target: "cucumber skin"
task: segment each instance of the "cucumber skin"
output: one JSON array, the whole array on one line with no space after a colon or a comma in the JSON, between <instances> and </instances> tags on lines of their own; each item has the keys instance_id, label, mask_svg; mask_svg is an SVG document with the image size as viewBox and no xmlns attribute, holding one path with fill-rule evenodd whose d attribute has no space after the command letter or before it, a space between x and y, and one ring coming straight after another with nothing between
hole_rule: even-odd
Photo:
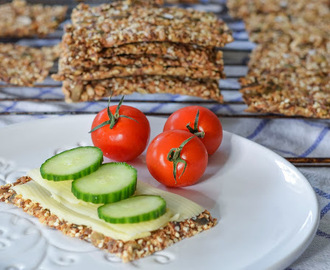
<instances>
[{"instance_id":1,"label":"cucumber skin","mask_svg":"<svg viewBox=\"0 0 330 270\"><path fill-rule=\"evenodd\" d=\"M128 217L116 218L108 217L110 216L102 214L102 209L108 205L106 204L99 207L98 208L98 214L99 218L109 223L118 224L127 224L138 223L146 221L148 221L159 218L161 216L166 213L166 202L161 196L155 195L137 195L133 197L146 196L150 196L159 197L163 202L163 203L160 208L159 208L155 210L151 212L153 213L146 213L134 216Z\"/></svg>"},{"instance_id":2,"label":"cucumber skin","mask_svg":"<svg viewBox=\"0 0 330 270\"><path fill-rule=\"evenodd\" d=\"M95 171L102 165L103 161L103 153L101 149L97 147L93 146L81 146L79 147L74 148L67 150L66 150L49 158L42 164L40 168L40 172L43 178L47 180L54 181L59 181L74 180L90 174ZM60 156L60 155L70 151L75 151L76 149L80 149L83 148L85 149L88 148L98 149L100 157L100 161L93 164L81 171L73 174L67 175L57 175L50 173L45 172L44 168L47 162L52 159L56 156Z\"/></svg>"},{"instance_id":3,"label":"cucumber skin","mask_svg":"<svg viewBox=\"0 0 330 270\"><path fill-rule=\"evenodd\" d=\"M88 193L86 194L80 192L75 189L75 181L72 182L72 184L71 191L76 198L81 200L95 204L104 204L111 203L126 199L133 195L135 192L137 184L137 170L132 166L124 162L109 162L111 163L106 163L102 165L113 164L119 164L124 165L129 168L134 170L134 185L131 185L127 187L119 192L112 193L108 194L103 194L101 195Z\"/></svg>"}]
</instances>

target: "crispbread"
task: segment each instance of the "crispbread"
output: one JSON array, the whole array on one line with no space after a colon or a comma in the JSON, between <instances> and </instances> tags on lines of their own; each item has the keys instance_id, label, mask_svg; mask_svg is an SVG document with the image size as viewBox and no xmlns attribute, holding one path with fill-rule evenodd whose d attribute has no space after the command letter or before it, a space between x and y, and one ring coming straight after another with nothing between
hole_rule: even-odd
<instances>
[{"instance_id":1,"label":"crispbread","mask_svg":"<svg viewBox=\"0 0 330 270\"><path fill-rule=\"evenodd\" d=\"M132 23L137 22L145 21L154 24L166 26L170 26L177 28L184 23L188 26L193 27L205 27L213 33L217 32L216 29L209 29L209 27L223 26L223 21L218 18L215 14L191 9L187 9L176 7L169 7L149 6L146 9L144 5L127 4L127 1L113 1L115 2L94 6L83 4L78 5L73 11L71 17L73 25L83 27L91 27L91 25L97 25L105 31L108 29L114 29L116 24L125 22L126 20ZM106 25L112 21L113 25Z\"/></svg>"},{"instance_id":2,"label":"crispbread","mask_svg":"<svg viewBox=\"0 0 330 270\"><path fill-rule=\"evenodd\" d=\"M277 91L272 91L264 93L260 96L250 97L246 95L244 96L245 100L249 106L246 111L251 112L273 113L282 114L290 116L301 116L315 118L321 118L330 119L330 93L317 91L304 92L297 90L281 89Z\"/></svg>"},{"instance_id":3,"label":"crispbread","mask_svg":"<svg viewBox=\"0 0 330 270\"><path fill-rule=\"evenodd\" d=\"M315 10L315 12L309 11L308 16L303 16L297 15L297 17L293 16L288 16L288 14L284 12L279 14L274 13L266 14L251 14L249 18L245 22L246 30L248 31L251 41L258 43L272 43L277 42L289 44L296 44L301 46L305 46L307 45L315 47L323 46L328 42L329 38L330 13L326 14L318 14L319 10ZM317 18L317 23L314 19Z\"/></svg>"},{"instance_id":4,"label":"crispbread","mask_svg":"<svg viewBox=\"0 0 330 270\"><path fill-rule=\"evenodd\" d=\"M158 93L165 93L187 95L194 96L206 99L212 99L223 103L223 97L220 92L218 80L202 80L186 78L182 78L159 76L134 76L136 77L115 78L103 80L91 81L75 81L67 80L63 81L63 90L67 102L87 101L96 100L106 97L120 95L125 95L135 93L147 94Z\"/></svg>"},{"instance_id":5,"label":"crispbread","mask_svg":"<svg viewBox=\"0 0 330 270\"><path fill-rule=\"evenodd\" d=\"M42 82L46 78L49 73L49 71L53 65L56 58L58 58L59 51L58 46L51 47L33 48L25 46L18 45L10 43L6 43L4 44L0 44L0 60L1 64L0 69L0 80L10 84L25 86L32 86L38 82Z\"/></svg>"},{"instance_id":6,"label":"crispbread","mask_svg":"<svg viewBox=\"0 0 330 270\"><path fill-rule=\"evenodd\" d=\"M153 7L146 8L139 5L128 6L124 4L122 6L118 2L110 4L106 4L95 7L91 7L87 5L81 4L73 11L72 15L74 39L89 41L89 45L95 47L114 47L129 43L143 42L147 41L152 42L174 42L190 44L195 44L207 47L222 47L233 40L231 33L227 25L213 14L171 7L167 8Z\"/></svg>"},{"instance_id":7,"label":"crispbread","mask_svg":"<svg viewBox=\"0 0 330 270\"><path fill-rule=\"evenodd\" d=\"M274 113L292 116L301 116L319 118L330 118L330 58L329 43L330 11L328 1L323 0L302 1L298 0L279 2L275 0L268 1L256 0L251 1L243 0L229 0L228 5L233 16L239 16L243 18L251 40L259 44L251 53L247 75L240 79L242 96L248 106L247 111L252 112Z\"/></svg>"},{"instance_id":8,"label":"crispbread","mask_svg":"<svg viewBox=\"0 0 330 270\"><path fill-rule=\"evenodd\" d=\"M222 51L212 48L205 48L199 47L193 44L172 43L166 42L142 42L125 44L117 47L107 48L102 48L87 46L85 41L79 42L79 39L74 38L72 34L72 25L66 25L66 32L63 37L62 42L62 53L61 57L68 59L73 66L79 65L81 61L89 60L98 63L100 58L110 58L115 56L128 55L134 55L138 56L143 55L150 55L173 59L184 59L187 61L197 65L208 65L209 63L213 63L217 65L223 65L222 55L223 56Z\"/></svg>"},{"instance_id":9,"label":"crispbread","mask_svg":"<svg viewBox=\"0 0 330 270\"><path fill-rule=\"evenodd\" d=\"M312 90L313 86L318 86L321 91L326 91L329 87L330 61L330 55L327 48L318 48L312 49L308 48L300 48L290 47L285 44L259 44L254 50L251 55L251 59L248 65L249 69L246 77L241 79L242 91L245 92L244 88L250 85L258 84L265 85L269 84L271 86L285 84L292 89L295 88L303 90Z\"/></svg>"},{"instance_id":10,"label":"crispbread","mask_svg":"<svg viewBox=\"0 0 330 270\"><path fill-rule=\"evenodd\" d=\"M91 68L79 69L73 69L68 66L60 66L58 74L51 76L56 80L62 81L66 79L88 81L95 80L99 80L117 77L140 76L144 75L159 76L167 76L188 77L194 79L217 79L224 78L224 75L221 70L211 70L194 68L179 66L164 66L154 63L153 65L143 66L134 65L130 66L95 66Z\"/></svg>"},{"instance_id":11,"label":"crispbread","mask_svg":"<svg viewBox=\"0 0 330 270\"><path fill-rule=\"evenodd\" d=\"M297 115L309 117L330 118L330 82L329 78L330 70L330 55L327 48L317 48L313 49L305 48L290 47L282 43L278 44L259 44L252 53L248 72L246 77L239 79L242 87L241 92L248 106L247 112L268 112L279 113L289 115Z\"/></svg>"},{"instance_id":12,"label":"crispbread","mask_svg":"<svg viewBox=\"0 0 330 270\"><path fill-rule=\"evenodd\" d=\"M330 20L329 4L327 0L311 0L313 1L306 0L280 1L272 0L267 2L260 0L247 1L245 0L229 0L228 4L230 12L233 16L243 18L249 37L253 42L260 43L279 43L296 44L296 46L305 46L309 44L309 46L318 47L327 43L329 39L329 35L328 31Z\"/></svg>"},{"instance_id":13,"label":"crispbread","mask_svg":"<svg viewBox=\"0 0 330 270\"><path fill-rule=\"evenodd\" d=\"M196 60L199 59L189 57L187 58L183 58L165 57L161 55L153 54L124 54L107 57L108 56L103 57L99 54L94 57L84 57L84 60L77 60L75 57L67 56L65 52L62 52L60 62L62 73L65 68L69 68L70 70L79 69L85 69L92 68L96 66L107 66L111 65L128 66L148 66L156 64L166 67L166 66L190 68L199 68L211 70L223 70L223 62L222 58L217 61L219 63L215 63L210 61L201 62Z\"/></svg>"},{"instance_id":14,"label":"crispbread","mask_svg":"<svg viewBox=\"0 0 330 270\"><path fill-rule=\"evenodd\" d=\"M87 60L76 63L76 65L72 65L72 61L67 58L61 57L61 63L62 73L65 68L70 68L70 70L77 69L87 70L92 69L99 66L138 66L138 67L156 65L165 67L169 66L174 67L195 68L196 69L200 68L210 70L219 71L223 71L224 65L222 64L215 64L211 62L206 63L202 63L194 61L191 62L183 58L179 59L175 59L157 56L158 55L119 55L108 58L98 58L97 62L92 60Z\"/></svg>"},{"instance_id":15,"label":"crispbread","mask_svg":"<svg viewBox=\"0 0 330 270\"><path fill-rule=\"evenodd\" d=\"M129 4L140 4L147 5L145 4L154 5L172 4L184 3L189 4L197 3L200 1L198 0L146 0L127 0L125 1Z\"/></svg>"},{"instance_id":16,"label":"crispbread","mask_svg":"<svg viewBox=\"0 0 330 270\"><path fill-rule=\"evenodd\" d=\"M71 224L64 220L61 220L55 215L38 203L24 198L20 195L16 194L12 187L18 185L22 185L32 180L28 177L20 177L15 183L6 185L0 187L0 201L12 204L23 209L27 213L38 218L41 223L52 228L56 229L69 236L78 238L90 242L99 249L112 253L121 258L123 262L139 259L150 255L156 252L164 249L185 238L191 237L201 232L209 229L216 225L217 220L211 216L207 210L192 218L181 222L170 222L165 226L155 231L151 232L151 235L147 237L128 241L116 240L92 230L92 228L77 224Z\"/></svg>"},{"instance_id":17,"label":"crispbread","mask_svg":"<svg viewBox=\"0 0 330 270\"><path fill-rule=\"evenodd\" d=\"M288 14L294 15L298 14L303 16L305 16L301 14L306 11L307 6L309 11L317 9L324 12L324 8L326 8L329 4L328 0L286 0L282 1L274 0L266 0L268 1L260 0L228 0L227 5L229 9L230 14L234 17L241 18L246 18L251 16L251 14L276 14L284 12Z\"/></svg>"},{"instance_id":18,"label":"crispbread","mask_svg":"<svg viewBox=\"0 0 330 270\"><path fill-rule=\"evenodd\" d=\"M49 6L38 4L29 4L24 0L15 0L11 3L7 3L0 6L0 37L21 37L40 36L44 36L54 31L58 26L64 19L67 11L67 6Z\"/></svg>"}]
</instances>

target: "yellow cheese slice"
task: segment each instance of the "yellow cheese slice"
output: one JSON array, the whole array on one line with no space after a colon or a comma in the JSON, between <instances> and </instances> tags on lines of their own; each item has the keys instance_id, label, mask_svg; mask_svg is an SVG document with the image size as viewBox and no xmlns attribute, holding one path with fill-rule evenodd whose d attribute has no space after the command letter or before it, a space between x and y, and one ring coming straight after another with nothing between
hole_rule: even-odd
<instances>
[{"instance_id":1,"label":"yellow cheese slice","mask_svg":"<svg viewBox=\"0 0 330 270\"><path fill-rule=\"evenodd\" d=\"M71 191L72 180L62 181L50 181L42 178L40 171L40 169L32 169L26 174L30 177L36 182L50 192L52 197L60 202L61 202L62 198L65 198L65 200L72 204L86 205L90 204L76 198Z\"/></svg>"},{"instance_id":2,"label":"yellow cheese slice","mask_svg":"<svg viewBox=\"0 0 330 270\"><path fill-rule=\"evenodd\" d=\"M82 214L83 210L77 212L63 204L51 198L51 193L32 180L31 181L25 184L13 187L16 193L21 195L25 199L29 199L34 202L38 202L42 207L48 209L61 220L66 220L67 222L79 225L85 225L90 227L96 231L112 238L126 241L148 236L150 232L159 228L167 224L172 215L170 211L168 211L162 216L154 220L133 224L111 224L104 221L95 216L90 209L86 209L85 214ZM97 217L97 206L95 205L94 211Z\"/></svg>"},{"instance_id":3,"label":"yellow cheese slice","mask_svg":"<svg viewBox=\"0 0 330 270\"><path fill-rule=\"evenodd\" d=\"M136 195L146 194L153 195L158 195L165 199L168 207L175 216L171 219L174 221L182 221L189 218L196 216L205 210L204 208L190 200L183 197L179 195L169 192L161 190L139 180L137 183ZM31 177L35 181L50 192L52 197L59 202L66 204L76 204L80 206L90 207L93 204L80 200L75 197L71 191L72 180L64 181L60 181L56 182L47 180L42 178L41 174L39 169L33 169L26 174Z\"/></svg>"},{"instance_id":4,"label":"yellow cheese slice","mask_svg":"<svg viewBox=\"0 0 330 270\"><path fill-rule=\"evenodd\" d=\"M150 232L156 230L165 225L170 221L181 221L196 216L205 210L201 206L179 195L158 189L139 180L137 186L136 195L143 194L158 195L164 198L167 204L167 213L157 219L149 221L132 224L110 224L98 218L97 209L101 204L94 204L82 201L76 198L71 191L71 186L72 180L55 182L43 179L39 169L34 169L27 173L34 180L22 185L18 185L13 188L17 194L21 194L25 198L40 203L43 207L48 209L59 218L75 224L88 226L97 231L115 239L120 239L125 241L148 236Z\"/></svg>"}]
</instances>

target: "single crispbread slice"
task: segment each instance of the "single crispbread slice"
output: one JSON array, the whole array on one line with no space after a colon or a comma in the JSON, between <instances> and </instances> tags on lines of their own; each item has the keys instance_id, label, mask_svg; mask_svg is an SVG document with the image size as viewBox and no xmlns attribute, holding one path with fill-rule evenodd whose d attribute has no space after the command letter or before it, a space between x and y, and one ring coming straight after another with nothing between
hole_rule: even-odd
<instances>
[{"instance_id":1,"label":"single crispbread slice","mask_svg":"<svg viewBox=\"0 0 330 270\"><path fill-rule=\"evenodd\" d=\"M213 14L191 10L172 7L167 8L136 6L129 8L124 4L113 3L92 7L81 4L72 12L73 32L74 38L81 41L88 40L87 37L91 40L88 47L114 47L129 43L150 41L157 42L176 42L190 44L195 44L207 47L223 47L225 44L233 41L231 33L227 25Z\"/></svg>"},{"instance_id":2,"label":"single crispbread slice","mask_svg":"<svg viewBox=\"0 0 330 270\"><path fill-rule=\"evenodd\" d=\"M20 177L15 183L6 185L0 187L0 201L12 204L23 209L26 212L38 218L40 222L52 228L58 229L68 236L75 237L91 242L95 246L101 249L114 254L119 257L125 262L139 259L153 254L154 252L163 250L177 242L209 229L216 225L217 220L211 216L207 210L202 211L194 217L186 219L182 221L171 221L162 227L151 232L150 235L133 240L123 240L115 239L101 233L89 226L72 223L60 218L37 202L23 197L15 192L13 187L19 185L23 185L31 180L31 178L25 177Z\"/></svg>"},{"instance_id":3,"label":"single crispbread slice","mask_svg":"<svg viewBox=\"0 0 330 270\"><path fill-rule=\"evenodd\" d=\"M322 47L310 49L308 46L304 48L293 48L281 43L277 44L261 44L256 47L252 53L248 72L246 77L239 79L242 87L241 92L245 101L248 105L248 112L278 113L288 115L298 115L308 117L329 118L330 112L330 82L329 78L330 70L330 56L327 49Z\"/></svg>"},{"instance_id":4,"label":"single crispbread slice","mask_svg":"<svg viewBox=\"0 0 330 270\"><path fill-rule=\"evenodd\" d=\"M222 55L222 51L212 48L199 47L194 44L173 43L167 42L141 42L125 44L117 47L105 48L100 48L89 46L88 41L82 40L80 38L73 35L74 27L68 24L65 28L65 32L62 39L62 57L66 59L74 66L85 60L89 60L98 63L103 58L110 58L121 55L134 55L138 56L143 55L155 55L162 57L173 59L184 59L187 61L194 63L200 63L201 66L210 62L221 65L223 64Z\"/></svg>"},{"instance_id":5,"label":"single crispbread slice","mask_svg":"<svg viewBox=\"0 0 330 270\"><path fill-rule=\"evenodd\" d=\"M65 18L67 10L67 6L34 4L29 4L24 0L14 0L13 2L0 5L0 37L27 37L38 36L42 37L54 31Z\"/></svg>"},{"instance_id":6,"label":"single crispbread slice","mask_svg":"<svg viewBox=\"0 0 330 270\"><path fill-rule=\"evenodd\" d=\"M251 53L247 75L240 79L242 96L248 106L247 111L252 112L272 113L290 116L299 116L315 118L330 118L330 64L329 43L330 11L329 0L303 0L281 1L271 0L266 2L261 0L228 0L228 6L232 15L242 17L251 40L259 44Z\"/></svg>"},{"instance_id":7,"label":"single crispbread slice","mask_svg":"<svg viewBox=\"0 0 330 270\"><path fill-rule=\"evenodd\" d=\"M291 43L302 47L308 45L316 48L325 45L329 40L330 13L326 16L322 16L322 14L313 14L312 18L305 18L301 15L296 17L290 16L286 13L280 14L258 14L252 15L245 23L251 41L258 43L274 43L274 41L289 44ZM318 23L313 19L317 17Z\"/></svg>"},{"instance_id":8,"label":"single crispbread slice","mask_svg":"<svg viewBox=\"0 0 330 270\"><path fill-rule=\"evenodd\" d=\"M193 27L193 26L205 28L210 27L214 27L209 31L218 32L216 26L223 23L216 15L210 12L205 12L191 9L187 9L176 7L170 7L148 6L146 9L145 5L128 5L126 1L118 1L116 2L108 3L96 6L91 6L84 4L78 5L73 11L71 17L73 24L82 27L88 27L98 25L100 25L105 32L109 27L115 29L117 23L120 24L127 20L133 23L137 21L143 21L157 25L179 27L184 24L188 27ZM110 21L112 24L108 25Z\"/></svg>"},{"instance_id":9,"label":"single crispbread slice","mask_svg":"<svg viewBox=\"0 0 330 270\"><path fill-rule=\"evenodd\" d=\"M55 155L48 159L41 165L40 170L41 174L44 179L56 181L68 180L72 180L80 178L86 176L95 171L99 168L103 161L103 152L99 148L92 146L83 146L68 150L67 150Z\"/></svg>"},{"instance_id":10,"label":"single crispbread slice","mask_svg":"<svg viewBox=\"0 0 330 270\"><path fill-rule=\"evenodd\" d=\"M301 116L315 118L319 118L330 119L330 93L328 92L313 91L305 92L298 90L294 90L286 88L281 88L283 89L279 89L263 93L261 95L249 97L247 93L243 97L248 105L247 111L250 112L270 113L281 114L291 116Z\"/></svg>"},{"instance_id":11,"label":"single crispbread slice","mask_svg":"<svg viewBox=\"0 0 330 270\"><path fill-rule=\"evenodd\" d=\"M255 14L261 14L265 15L270 14L279 14L284 12L288 14L303 16L307 16L313 18L313 20L317 19L315 16L314 12L318 10L320 13L324 13L327 8L329 4L328 0L292 0L288 1L268 0L267 1L261 0L227 0L227 6L231 15L234 17L243 18L247 18ZM308 6L308 10L306 10L306 6Z\"/></svg>"},{"instance_id":12,"label":"single crispbread slice","mask_svg":"<svg viewBox=\"0 0 330 270\"><path fill-rule=\"evenodd\" d=\"M81 71L81 73L90 71L99 70L102 66L102 68L112 66L134 66L139 67L155 65L165 67L182 67L186 69L190 68L197 69L204 69L218 71L223 71L224 66L222 61L218 60L218 64L210 61L206 62L200 62L196 61L196 59L178 58L165 57L161 55L144 54L138 55L134 54L128 55L118 55L111 57L98 57L94 58L92 57L87 59L76 61L72 61L78 59L64 56L66 53L62 53L59 65L60 69L60 73L65 74L71 74L75 75Z\"/></svg>"},{"instance_id":13,"label":"single crispbread slice","mask_svg":"<svg viewBox=\"0 0 330 270\"><path fill-rule=\"evenodd\" d=\"M98 204L101 203L110 203L119 201L127 198L133 195L136 189L137 176L137 172L135 168L125 163L112 162L101 165L96 171L84 177L77 179L72 182L72 193L79 199L84 201Z\"/></svg>"},{"instance_id":14,"label":"single crispbread slice","mask_svg":"<svg viewBox=\"0 0 330 270\"><path fill-rule=\"evenodd\" d=\"M153 195L138 195L114 203L108 204L103 205L98 208L98 216L107 222L116 224L137 223L152 220L157 218L165 214L166 210L166 201L159 196Z\"/></svg>"},{"instance_id":15,"label":"single crispbread slice","mask_svg":"<svg viewBox=\"0 0 330 270\"><path fill-rule=\"evenodd\" d=\"M92 17L97 15L111 18L119 20L122 18L131 17L137 17L142 14L151 17L159 16L164 19L170 20L171 18L164 14L169 14L178 19L185 19L193 21L216 22L218 19L216 15L210 12L207 13L203 11L181 8L177 6L166 6L162 7L156 6L149 6L146 9L144 4L148 1L125 0L123 1L115 1L101 5L95 6L90 6L82 4L78 6L72 15L74 21L80 23L85 23L84 19L89 18L93 19ZM134 2L141 2L137 5L134 5ZM105 18L101 18L101 22L102 20ZM168 20L167 23L171 23Z\"/></svg>"},{"instance_id":16,"label":"single crispbread slice","mask_svg":"<svg viewBox=\"0 0 330 270\"><path fill-rule=\"evenodd\" d=\"M95 66L88 70L80 69L70 69L70 67L65 67L61 66L58 74L52 76L53 79L61 81L68 79L81 81L81 80L85 81L100 80L112 78L135 76L149 75L150 76L169 76L188 77L194 79L218 79L226 77L221 70L212 70L192 68L188 67L176 66L164 66L154 63L153 65L147 66L135 66L137 65L129 66Z\"/></svg>"},{"instance_id":17,"label":"single crispbread slice","mask_svg":"<svg viewBox=\"0 0 330 270\"><path fill-rule=\"evenodd\" d=\"M1 64L0 69L0 80L10 84L24 86L33 86L37 83L42 82L48 75L51 68L53 67L55 59L59 57L59 46L36 48L9 43L0 43L0 60Z\"/></svg>"},{"instance_id":18,"label":"single crispbread slice","mask_svg":"<svg viewBox=\"0 0 330 270\"><path fill-rule=\"evenodd\" d=\"M67 102L87 101L92 100L97 100L105 97L121 95L126 95L134 93L147 94L158 94L162 93L188 95L206 99L211 99L219 102L223 102L223 98L220 92L218 80L203 80L187 78L183 78L154 76L137 76L135 77L113 78L104 80L92 81L80 81L64 80L62 89L65 95Z\"/></svg>"}]
</instances>

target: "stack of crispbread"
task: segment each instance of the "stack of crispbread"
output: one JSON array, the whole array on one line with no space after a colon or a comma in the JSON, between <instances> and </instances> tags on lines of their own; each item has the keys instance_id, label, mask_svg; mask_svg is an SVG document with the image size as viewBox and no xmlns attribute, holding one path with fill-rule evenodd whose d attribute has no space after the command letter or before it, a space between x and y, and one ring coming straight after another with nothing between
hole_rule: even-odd
<instances>
[{"instance_id":1,"label":"stack of crispbread","mask_svg":"<svg viewBox=\"0 0 330 270\"><path fill-rule=\"evenodd\" d=\"M0 37L21 37L44 36L54 31L65 18L67 10L66 6L53 5L29 4L24 0L14 0L10 3L0 5Z\"/></svg>"},{"instance_id":2,"label":"stack of crispbread","mask_svg":"<svg viewBox=\"0 0 330 270\"><path fill-rule=\"evenodd\" d=\"M321 118L330 118L330 37L329 33L330 25L330 12L328 0L299 0L283 1L271 0L266 2L261 0L229 0L228 5L230 12L233 16L243 18L251 40L259 44L251 54L248 73L246 77L241 79L243 97L248 105L248 112L265 112Z\"/></svg>"},{"instance_id":3,"label":"stack of crispbread","mask_svg":"<svg viewBox=\"0 0 330 270\"><path fill-rule=\"evenodd\" d=\"M213 14L174 7L162 7L150 4L141 5L137 3L133 4L129 1L119 1L112 3L93 7L83 4L78 5L72 12L72 24L67 26L62 42L62 51L59 63L59 72L52 77L57 80L63 81L63 90L67 101L83 101L99 99L111 95L130 94L134 92L145 93L173 93L196 96L221 102L222 98L217 81L224 76L222 54L217 48L222 47L233 40L227 25Z\"/></svg>"}]
</instances>

